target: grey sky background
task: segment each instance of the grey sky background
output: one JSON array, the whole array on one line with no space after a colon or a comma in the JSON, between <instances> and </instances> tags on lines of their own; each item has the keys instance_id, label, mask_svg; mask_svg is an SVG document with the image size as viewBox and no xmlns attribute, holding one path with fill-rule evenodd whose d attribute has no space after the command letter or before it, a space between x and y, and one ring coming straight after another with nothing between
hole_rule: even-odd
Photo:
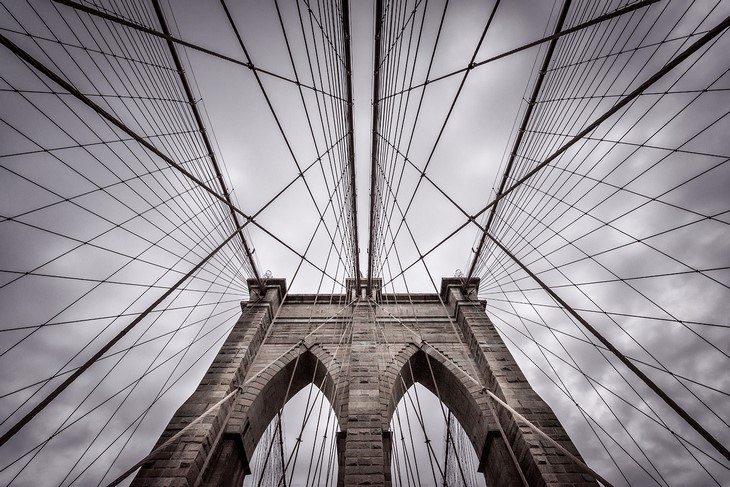
<instances>
[{"instance_id":1,"label":"grey sky background","mask_svg":"<svg viewBox=\"0 0 730 487\"><path fill-rule=\"evenodd\" d=\"M724 444L729 444L730 218L728 33L724 32L501 202L491 232ZM3 432L62 380L55 374L77 367L234 231L228 209L8 50L0 46L0 415ZM244 280L251 275L237 239L233 240L84 375L0 450L0 482L4 485L96 485L110 480L149 451L175 409L191 393L249 298ZM328 200L344 164L341 141L317 163L318 157L346 133L341 125L328 134L318 120L318 106L339 117L342 104L266 74L261 79L292 151L283 139L250 69L200 52L178 49L236 206L251 216L294 180L245 230L260 270L286 278L292 293L340 292L351 271L346 213ZM730 465L596 342L502 251L488 243L477 270L488 313L538 393L553 407L588 463L617 485L730 485ZM438 144L433 147L462 77L458 75L411 92L401 140L381 124L385 136L421 170L434 150L426 174L455 204L422 180L400 233L394 236L420 175L399 156L380 163L404 174L388 232L381 234L379 260L387 292L434 292L433 282L468 270L480 233L471 223L419 262L418 258L466 221L484 208L494 197L545 52L544 45L471 70ZM221 192L164 42L46 0L2 2L0 32L216 190ZM560 40L508 184L531 169L730 13L729 1L664 1ZM281 1L280 7L294 62L292 67L274 2L228 2L254 66L308 84L335 86L310 73L297 10L310 6L319 16L326 3ZM368 220L372 125L373 1L350 1L353 60L354 129L360 270L367 276ZM524 1L501 2L476 60L482 60L552 33L561 3ZM245 59L219 2L162 1L173 35L236 59ZM430 79L466 66L490 14L493 2L449 1ZM425 26L412 83L423 83L435 42L443 1L389 3L390 13L415 11L413 26ZM160 28L148 1L86 2L155 29ZM574 2L565 24L570 27L627 4L617 2ZM319 53L327 40L314 25ZM410 39L410 23L392 55ZM415 113L423 91L422 109L416 124ZM313 121L312 137L304 105ZM486 213L474 220L484 226Z\"/></svg>"}]
</instances>

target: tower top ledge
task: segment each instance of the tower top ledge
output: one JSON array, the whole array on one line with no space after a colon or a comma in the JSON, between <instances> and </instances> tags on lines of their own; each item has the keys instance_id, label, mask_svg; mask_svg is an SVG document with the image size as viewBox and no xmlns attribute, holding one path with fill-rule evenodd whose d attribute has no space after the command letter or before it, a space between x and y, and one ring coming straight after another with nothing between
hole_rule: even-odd
<instances>
[{"instance_id":1,"label":"tower top ledge","mask_svg":"<svg viewBox=\"0 0 730 487\"><path fill-rule=\"evenodd\" d=\"M480 278L472 278L468 282L462 277L449 277L441 279L440 296L444 303L449 302L451 289L457 290L462 299L477 300ZM360 285L358 290L356 279L348 278L345 283L349 299L354 300L358 297L370 297L379 301L382 297L382 278L373 278L371 288L368 290L368 279L360 278ZM256 279L248 279L247 281L250 297L261 296L265 294L267 290L276 290L280 300L287 294L286 278L269 278L262 281L263 288ZM425 298L431 296L437 297L436 293L425 294L420 292L413 295ZM302 295L299 297L305 297L311 295Z\"/></svg>"}]
</instances>

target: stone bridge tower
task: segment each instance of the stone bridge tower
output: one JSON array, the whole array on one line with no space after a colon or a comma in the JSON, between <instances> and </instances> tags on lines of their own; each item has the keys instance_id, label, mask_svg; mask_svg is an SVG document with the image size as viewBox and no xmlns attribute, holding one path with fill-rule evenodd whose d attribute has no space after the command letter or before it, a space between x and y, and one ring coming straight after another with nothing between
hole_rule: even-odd
<instances>
[{"instance_id":1,"label":"stone bridge tower","mask_svg":"<svg viewBox=\"0 0 730 487\"><path fill-rule=\"evenodd\" d=\"M240 486L249 469L248 463L262 434L287 399L311 382L317 384L333 406L340 428L337 440L339 469L338 485L391 485L391 453L390 418L401 396L417 381L437 395L461 422L480 460L480 469L490 487L520 485L597 485L593 479L526 425L517 422L513 414L484 393L487 388L576 456L578 452L549 407L532 389L486 315L483 302L476 300L477 280L465 284L458 278L443 279L440 294L380 294L380 281L374 278L372 290L348 281L348 295L287 295L284 279L269 279L263 288L249 281L250 298L233 330L195 392L177 411L160 439L161 444L240 387L239 391L142 467L132 486Z\"/></svg>"}]
</instances>

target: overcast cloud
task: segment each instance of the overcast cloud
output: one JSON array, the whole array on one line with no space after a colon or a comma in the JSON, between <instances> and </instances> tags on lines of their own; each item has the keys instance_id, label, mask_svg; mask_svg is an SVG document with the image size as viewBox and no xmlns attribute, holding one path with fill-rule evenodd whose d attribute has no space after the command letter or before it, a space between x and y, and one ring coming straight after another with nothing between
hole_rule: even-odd
<instances>
[{"instance_id":1,"label":"overcast cloud","mask_svg":"<svg viewBox=\"0 0 730 487\"><path fill-rule=\"evenodd\" d=\"M729 34L722 33L500 202L491 233L725 445L730 444L730 250ZM55 374L76 368L235 231L228 208L5 47L0 47L0 428L4 432L63 380ZM320 71L309 72L308 51L314 37L322 54L329 39L308 19L307 6L326 19L328 3L280 0L285 39L274 2L227 2L279 122L278 126L250 68L198 51L178 48L235 205L256 220L244 230L259 270L286 279L292 293L339 293L352 270L347 209L342 102L262 71L332 91L340 81L318 78L333 70L323 57ZM0 482L4 485L94 485L108 482L149 451L174 411L194 389L240 313L250 269L237 237L151 312L101 360L0 449ZM481 210L494 198L545 53L545 44L470 70L447 124L443 125L463 73L388 99L403 112L403 136L382 119L378 129L401 153L382 152L380 163L398 197L379 215L390 222L379 234L378 271L387 292L435 292L441 278L468 271L488 213ZM476 274L487 311L536 391L553 407L588 464L617 485L730 485L730 464L609 353L498 247L486 244ZM217 192L222 192L164 41L46 0L2 1L0 32ZM508 187L730 14L730 1L663 1L559 40L508 183ZM434 53L443 1L388 3L387 14L411 19L390 52L401 64L381 71L381 80L398 74L388 93L410 86L406 49L424 26L412 84L423 84L434 51L430 80L468 65L494 2L450 1ZM354 131L360 272L367 276L372 133L373 1L351 1ZM562 2L502 1L476 58L477 62L552 33ZM219 2L162 1L172 35L238 60L246 60ZM160 29L150 2L87 2L154 29ZM628 3L574 1L565 23L570 28ZM285 413L286 425L300 421Z\"/></svg>"}]
</instances>

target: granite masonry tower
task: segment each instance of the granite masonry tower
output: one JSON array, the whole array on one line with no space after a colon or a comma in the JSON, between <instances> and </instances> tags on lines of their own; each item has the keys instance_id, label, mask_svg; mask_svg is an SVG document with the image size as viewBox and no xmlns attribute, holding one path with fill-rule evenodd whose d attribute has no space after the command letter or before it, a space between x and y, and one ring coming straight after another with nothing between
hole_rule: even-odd
<instances>
[{"instance_id":1,"label":"granite masonry tower","mask_svg":"<svg viewBox=\"0 0 730 487\"><path fill-rule=\"evenodd\" d=\"M485 313L485 303L476 299L477 279L467 283L458 278L443 279L440 294L381 294L379 279L372 279L372 288L350 281L347 295L288 295L284 279L268 279L263 287L250 280L250 301L242 304L242 315L197 389L175 414L159 441L163 443L226 397L230 397L148 462L140 470L132 486L241 486L257 443L285 400L312 382L318 385L333 406L340 428L337 439L338 461L338 485L391 486L391 414L408 387L417 381L437 395L459 420L476 452L488 486L598 485L591 477L484 392L488 389L577 457L578 453L549 406L533 391Z\"/></svg>"}]
</instances>

